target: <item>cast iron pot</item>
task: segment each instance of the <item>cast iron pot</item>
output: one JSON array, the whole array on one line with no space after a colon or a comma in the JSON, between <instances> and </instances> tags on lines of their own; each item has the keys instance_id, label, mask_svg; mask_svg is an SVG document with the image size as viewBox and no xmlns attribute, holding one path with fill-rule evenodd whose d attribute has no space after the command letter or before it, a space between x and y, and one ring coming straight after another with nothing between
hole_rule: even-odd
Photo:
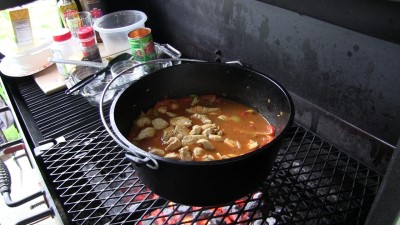
<instances>
[{"instance_id":1,"label":"cast iron pot","mask_svg":"<svg viewBox=\"0 0 400 225\"><path fill-rule=\"evenodd\" d=\"M186 63L165 68L145 76L134 82L124 91L114 99L110 109L110 121L112 130L115 134L118 143L128 151L127 157L132 163L140 180L156 194L171 201L185 205L202 206L216 206L234 201L256 190L260 187L265 180L272 167L284 135L293 122L294 108L291 98L286 90L274 80L264 74L243 67L217 63ZM267 145L252 152L238 157L222 160L203 162L180 161L152 155L130 143L126 138L133 123L140 113L154 106L156 102L166 97L175 98L191 95L213 94L237 101L254 108L266 118L275 126L277 137Z\"/></svg>"}]
</instances>

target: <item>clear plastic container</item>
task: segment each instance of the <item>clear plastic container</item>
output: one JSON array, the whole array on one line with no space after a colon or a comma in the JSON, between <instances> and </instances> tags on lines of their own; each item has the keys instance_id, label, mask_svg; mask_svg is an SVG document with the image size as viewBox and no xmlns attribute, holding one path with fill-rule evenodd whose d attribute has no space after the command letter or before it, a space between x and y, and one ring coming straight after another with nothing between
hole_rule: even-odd
<instances>
[{"instance_id":1,"label":"clear plastic container","mask_svg":"<svg viewBox=\"0 0 400 225\"><path fill-rule=\"evenodd\" d=\"M57 30L53 33L53 43L51 49L53 53L53 57L60 59L79 60L83 59L82 58L82 54L79 47L79 41L72 37L71 32L66 28L62 28ZM69 75L69 71L75 66L68 64L57 63L57 68L60 74L64 76L65 78Z\"/></svg>"},{"instance_id":2,"label":"clear plastic container","mask_svg":"<svg viewBox=\"0 0 400 225\"><path fill-rule=\"evenodd\" d=\"M95 21L93 26L95 30L99 33L101 38L103 41L105 49L108 54L112 54L130 49L130 46L128 40L128 33L133 30L139 28L144 27L147 18L146 14L140 11L132 10L125 10L123 11L118 11L113 13L107 14L99 18Z\"/></svg>"}]
</instances>

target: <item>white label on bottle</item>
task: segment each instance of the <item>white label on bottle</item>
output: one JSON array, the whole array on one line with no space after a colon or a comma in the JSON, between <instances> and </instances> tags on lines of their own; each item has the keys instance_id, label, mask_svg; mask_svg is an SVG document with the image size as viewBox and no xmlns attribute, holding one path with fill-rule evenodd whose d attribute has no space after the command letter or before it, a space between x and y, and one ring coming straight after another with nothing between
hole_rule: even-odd
<instances>
[{"instance_id":1,"label":"white label on bottle","mask_svg":"<svg viewBox=\"0 0 400 225\"><path fill-rule=\"evenodd\" d=\"M65 64L60 63L56 63L57 68L60 74L64 76L68 76L68 71L65 65ZM63 58L62 53L60 50L52 50L54 58L58 59L62 59Z\"/></svg>"}]
</instances>

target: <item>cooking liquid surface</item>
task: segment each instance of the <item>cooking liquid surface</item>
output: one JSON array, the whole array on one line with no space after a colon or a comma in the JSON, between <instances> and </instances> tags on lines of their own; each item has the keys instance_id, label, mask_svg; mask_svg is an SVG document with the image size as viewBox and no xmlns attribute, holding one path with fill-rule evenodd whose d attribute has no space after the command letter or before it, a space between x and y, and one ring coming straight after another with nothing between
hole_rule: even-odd
<instances>
[{"instance_id":1,"label":"cooking liquid surface","mask_svg":"<svg viewBox=\"0 0 400 225\"><path fill-rule=\"evenodd\" d=\"M213 131L214 135L220 136L222 139L214 140L206 138L211 144L214 149L205 149L206 145L199 143L184 145L175 150L165 150L169 143L165 140L163 140L164 130L168 128L156 131L153 137L140 140L137 137L142 129L153 126L150 123L140 128L136 124L137 120L132 128L128 139L137 146L144 150L149 151L155 148L164 151L165 155L159 155L164 157L169 153L176 153L179 157L179 149L188 145L192 161L205 161L223 159L238 156L253 151L270 142L274 137L274 129L265 118L254 110L240 103L231 100L210 95L204 96L188 97L177 99L168 99L158 102L154 108L150 109L138 118L148 117L151 121L157 118L161 118L169 123L168 127L171 126L172 115L189 118L192 125L187 127L190 132L195 124L204 127L205 123L200 119L194 117L194 113L187 112L187 109L195 109L197 105L207 108L219 109L215 111L206 113L197 113L197 115L204 115L211 121L208 126L215 123ZM193 152L196 147L201 147L204 151ZM173 157L169 154L166 158L179 158ZM205 129L201 129L203 135ZM187 158L184 160L191 160Z\"/></svg>"}]
</instances>

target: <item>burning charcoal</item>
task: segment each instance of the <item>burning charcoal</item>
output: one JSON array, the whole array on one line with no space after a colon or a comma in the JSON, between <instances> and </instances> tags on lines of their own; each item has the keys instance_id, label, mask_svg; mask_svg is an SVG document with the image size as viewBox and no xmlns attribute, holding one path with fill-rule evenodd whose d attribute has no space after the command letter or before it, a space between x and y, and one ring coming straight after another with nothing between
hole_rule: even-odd
<instances>
[{"instance_id":1,"label":"burning charcoal","mask_svg":"<svg viewBox=\"0 0 400 225\"><path fill-rule=\"evenodd\" d=\"M245 205L244 210L252 210L256 208L257 208L258 204L259 206L259 201L251 201L249 202Z\"/></svg>"},{"instance_id":2,"label":"burning charcoal","mask_svg":"<svg viewBox=\"0 0 400 225\"><path fill-rule=\"evenodd\" d=\"M218 217L220 218L214 218L208 221L207 225L216 225L225 224L220 222L222 222L222 218Z\"/></svg>"},{"instance_id":3,"label":"burning charcoal","mask_svg":"<svg viewBox=\"0 0 400 225\"><path fill-rule=\"evenodd\" d=\"M329 189L326 187L320 187L322 188L318 188L316 193L318 194L316 195L322 196L326 195L328 193Z\"/></svg>"},{"instance_id":4,"label":"burning charcoal","mask_svg":"<svg viewBox=\"0 0 400 225\"><path fill-rule=\"evenodd\" d=\"M212 216L212 215L214 211L214 209L206 209L202 210L193 212L193 216L194 218L198 218L198 220L207 219L211 216Z\"/></svg>"},{"instance_id":5,"label":"burning charcoal","mask_svg":"<svg viewBox=\"0 0 400 225\"><path fill-rule=\"evenodd\" d=\"M78 159L80 159L84 157L85 155L85 153L83 152L81 153L80 153L74 156L73 158Z\"/></svg>"},{"instance_id":6,"label":"burning charcoal","mask_svg":"<svg viewBox=\"0 0 400 225\"><path fill-rule=\"evenodd\" d=\"M294 175L294 174L298 174L299 173L301 168L300 167L300 162L299 160L295 160L292 164L292 167L289 171L290 173Z\"/></svg>"},{"instance_id":7,"label":"burning charcoal","mask_svg":"<svg viewBox=\"0 0 400 225\"><path fill-rule=\"evenodd\" d=\"M276 223L276 219L273 217L268 217L266 220L266 221L268 224L269 225L275 225Z\"/></svg>"},{"instance_id":8,"label":"burning charcoal","mask_svg":"<svg viewBox=\"0 0 400 225\"><path fill-rule=\"evenodd\" d=\"M118 198L109 198L108 200L104 202L103 206L108 207L106 208L111 208L108 212L109 215L118 215L123 210L123 206L120 206L112 207L115 206L118 200Z\"/></svg>"},{"instance_id":9,"label":"burning charcoal","mask_svg":"<svg viewBox=\"0 0 400 225\"><path fill-rule=\"evenodd\" d=\"M131 213L136 211L136 208L137 210L140 206L140 203L136 203L134 204L129 204L127 208L125 208L125 211Z\"/></svg>"},{"instance_id":10,"label":"burning charcoal","mask_svg":"<svg viewBox=\"0 0 400 225\"><path fill-rule=\"evenodd\" d=\"M332 188L329 192L330 195L327 196L327 200L331 202L337 202L338 200L338 195L335 195L338 193L333 189Z\"/></svg>"},{"instance_id":11,"label":"burning charcoal","mask_svg":"<svg viewBox=\"0 0 400 225\"><path fill-rule=\"evenodd\" d=\"M183 205L178 205L177 211L182 212L186 212L190 210L191 208L191 206Z\"/></svg>"},{"instance_id":12,"label":"burning charcoal","mask_svg":"<svg viewBox=\"0 0 400 225\"><path fill-rule=\"evenodd\" d=\"M283 158L283 156L279 155L278 155L275 160L275 162L280 162Z\"/></svg>"},{"instance_id":13,"label":"burning charcoal","mask_svg":"<svg viewBox=\"0 0 400 225\"><path fill-rule=\"evenodd\" d=\"M286 162L284 162L282 163L280 168L282 169L286 169L290 167L290 163Z\"/></svg>"},{"instance_id":14,"label":"burning charcoal","mask_svg":"<svg viewBox=\"0 0 400 225\"><path fill-rule=\"evenodd\" d=\"M257 192L253 194L251 198L252 199L261 199L262 197L262 192Z\"/></svg>"},{"instance_id":15,"label":"burning charcoal","mask_svg":"<svg viewBox=\"0 0 400 225\"><path fill-rule=\"evenodd\" d=\"M265 221L261 219L257 220L256 220L250 223L249 225L267 225L263 222Z\"/></svg>"}]
</instances>

